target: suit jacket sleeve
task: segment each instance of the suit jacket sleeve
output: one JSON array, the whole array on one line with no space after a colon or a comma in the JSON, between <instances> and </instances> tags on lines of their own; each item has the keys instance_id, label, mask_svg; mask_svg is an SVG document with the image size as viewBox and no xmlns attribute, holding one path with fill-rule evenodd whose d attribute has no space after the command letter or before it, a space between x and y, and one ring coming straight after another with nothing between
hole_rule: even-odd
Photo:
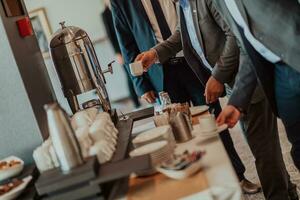
<instances>
[{"instance_id":1,"label":"suit jacket sleeve","mask_svg":"<svg viewBox=\"0 0 300 200\"><path fill-rule=\"evenodd\" d=\"M179 52L182 50L181 35L180 31L180 27L178 25L177 29L168 39L152 48L156 50L160 62L163 63L169 59L170 58L174 56Z\"/></svg>"},{"instance_id":2,"label":"suit jacket sleeve","mask_svg":"<svg viewBox=\"0 0 300 200\"><path fill-rule=\"evenodd\" d=\"M115 53L121 53L121 52L117 38L115 28L114 29L112 14L109 8L106 8L102 14L102 17L106 32L109 39L113 47Z\"/></svg>"},{"instance_id":3,"label":"suit jacket sleeve","mask_svg":"<svg viewBox=\"0 0 300 200\"><path fill-rule=\"evenodd\" d=\"M241 49L241 51L240 68L238 72L233 90L228 103L230 105L232 105L243 110L244 111L246 111L248 107L251 102L251 100L257 85L257 77L254 68L250 59L246 53Z\"/></svg>"},{"instance_id":4,"label":"suit jacket sleeve","mask_svg":"<svg viewBox=\"0 0 300 200\"><path fill-rule=\"evenodd\" d=\"M140 52L133 35L126 21L124 16L119 9L118 4L117 6L113 0L112 2L112 7L113 19L116 32L122 54L124 59L125 65L125 67L132 81L138 96L141 96L147 92L153 90L152 84L145 74L141 76L137 77L132 76L130 72L129 64L133 62L136 57Z\"/></svg>"},{"instance_id":5,"label":"suit jacket sleeve","mask_svg":"<svg viewBox=\"0 0 300 200\"><path fill-rule=\"evenodd\" d=\"M239 65L239 47L237 46L236 39L233 33L231 32L229 27L218 12L214 6L212 2L212 0L206 0L207 5L212 15L216 22L219 26L224 32L226 36L226 38L224 48L219 59L213 69L212 76L222 83L229 83L233 80L235 76L238 71Z\"/></svg>"}]
</instances>

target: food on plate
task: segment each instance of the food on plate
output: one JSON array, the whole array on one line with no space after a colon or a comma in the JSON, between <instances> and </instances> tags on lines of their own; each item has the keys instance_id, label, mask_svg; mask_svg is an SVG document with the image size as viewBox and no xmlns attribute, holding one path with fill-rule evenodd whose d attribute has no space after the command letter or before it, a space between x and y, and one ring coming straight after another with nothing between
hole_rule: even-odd
<instances>
[{"instance_id":1,"label":"food on plate","mask_svg":"<svg viewBox=\"0 0 300 200\"><path fill-rule=\"evenodd\" d=\"M161 168L169 170L183 170L185 169L194 163L200 160L205 154L205 152L201 151L197 151L190 153L187 151L183 152L185 153L179 154L175 154L171 162L163 163L161 166Z\"/></svg>"},{"instance_id":2,"label":"food on plate","mask_svg":"<svg viewBox=\"0 0 300 200\"><path fill-rule=\"evenodd\" d=\"M23 183L23 181L18 179L13 179L10 183L2 185L0 185L0 196L1 196L5 194L17 187Z\"/></svg>"},{"instance_id":3,"label":"food on plate","mask_svg":"<svg viewBox=\"0 0 300 200\"><path fill-rule=\"evenodd\" d=\"M21 163L21 162L16 160L12 160L10 161L1 161L0 164L0 170L2 170L10 168L14 166L22 164Z\"/></svg>"},{"instance_id":4,"label":"food on plate","mask_svg":"<svg viewBox=\"0 0 300 200\"><path fill-rule=\"evenodd\" d=\"M181 154L173 156L173 160L163 163L161 166L157 167L157 171L158 171L170 178L178 180L184 179L191 176L201 170L202 166L202 158L205 153L205 152L200 151L196 151L190 152L186 151Z\"/></svg>"}]
</instances>

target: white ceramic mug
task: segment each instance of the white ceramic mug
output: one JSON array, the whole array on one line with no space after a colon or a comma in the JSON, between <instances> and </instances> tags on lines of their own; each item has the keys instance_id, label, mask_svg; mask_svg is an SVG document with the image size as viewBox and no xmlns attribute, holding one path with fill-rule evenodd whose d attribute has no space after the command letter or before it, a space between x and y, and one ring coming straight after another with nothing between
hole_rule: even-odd
<instances>
[{"instance_id":1,"label":"white ceramic mug","mask_svg":"<svg viewBox=\"0 0 300 200\"><path fill-rule=\"evenodd\" d=\"M202 116L197 119L199 119L199 123L201 130L201 132L205 133L210 132L216 131L217 130L217 126L215 118L216 117L212 114L208 114L203 116Z\"/></svg>"},{"instance_id":2,"label":"white ceramic mug","mask_svg":"<svg viewBox=\"0 0 300 200\"><path fill-rule=\"evenodd\" d=\"M79 129L77 128L83 127L90 126L93 122L94 119L92 119L88 112L86 110L82 110L76 113L72 116L71 121L72 127L75 129Z\"/></svg>"},{"instance_id":3,"label":"white ceramic mug","mask_svg":"<svg viewBox=\"0 0 300 200\"><path fill-rule=\"evenodd\" d=\"M143 73L144 72L142 63L141 61L137 61L137 62L132 63L129 65L131 74L134 76L141 76Z\"/></svg>"}]
</instances>

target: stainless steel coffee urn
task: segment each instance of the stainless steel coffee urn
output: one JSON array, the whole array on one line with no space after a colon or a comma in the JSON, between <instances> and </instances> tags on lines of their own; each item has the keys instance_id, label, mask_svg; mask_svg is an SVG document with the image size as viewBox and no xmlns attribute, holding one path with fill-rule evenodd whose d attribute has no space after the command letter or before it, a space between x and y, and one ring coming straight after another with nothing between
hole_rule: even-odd
<instances>
[{"instance_id":1,"label":"stainless steel coffee urn","mask_svg":"<svg viewBox=\"0 0 300 200\"><path fill-rule=\"evenodd\" d=\"M103 74L108 72L113 73L112 67L112 63L110 63L107 70L103 71L102 70L98 60L92 43L87 33L80 28L72 26L65 26L65 22L61 22L61 28L53 36L51 40L50 45L52 59L59 77L64 95L67 99L71 108L74 113L80 109L80 107L76 96L95 89L98 95L102 107L104 111L109 112L111 111L111 107L107 91L105 86L106 80Z\"/></svg>"}]
</instances>

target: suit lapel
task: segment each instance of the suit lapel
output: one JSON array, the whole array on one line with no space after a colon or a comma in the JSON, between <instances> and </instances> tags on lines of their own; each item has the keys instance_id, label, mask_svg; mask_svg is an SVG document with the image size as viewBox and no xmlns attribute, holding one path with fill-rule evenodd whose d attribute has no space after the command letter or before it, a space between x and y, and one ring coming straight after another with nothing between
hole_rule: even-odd
<instances>
[{"instance_id":1,"label":"suit lapel","mask_svg":"<svg viewBox=\"0 0 300 200\"><path fill-rule=\"evenodd\" d=\"M199 22L197 9L197 1L195 0L191 0L190 2L193 19L193 23L197 34L197 37L200 42L200 44L202 48L204 53L205 53L205 48L203 40L201 31L201 27L199 27L199 23L197 22Z\"/></svg>"},{"instance_id":2,"label":"suit lapel","mask_svg":"<svg viewBox=\"0 0 300 200\"><path fill-rule=\"evenodd\" d=\"M199 56L192 46L192 44L189 37L186 23L182 9L182 8L179 9L180 13L180 20L181 32L181 36L183 47L184 55L186 58L186 59L193 71L201 82L202 82L203 85L205 85L209 77L211 72L205 67L199 67L203 65L201 58Z\"/></svg>"},{"instance_id":3,"label":"suit lapel","mask_svg":"<svg viewBox=\"0 0 300 200\"><path fill-rule=\"evenodd\" d=\"M249 28L249 25L248 16L243 3L243 0L232 0L235 1L240 12L243 18L248 26Z\"/></svg>"},{"instance_id":4,"label":"suit lapel","mask_svg":"<svg viewBox=\"0 0 300 200\"><path fill-rule=\"evenodd\" d=\"M142 15L138 15L138 16L142 16L151 28L152 31L153 29L148 16L141 0L136 0L134 1L133 1L136 6L137 9L136 10Z\"/></svg>"}]
</instances>

